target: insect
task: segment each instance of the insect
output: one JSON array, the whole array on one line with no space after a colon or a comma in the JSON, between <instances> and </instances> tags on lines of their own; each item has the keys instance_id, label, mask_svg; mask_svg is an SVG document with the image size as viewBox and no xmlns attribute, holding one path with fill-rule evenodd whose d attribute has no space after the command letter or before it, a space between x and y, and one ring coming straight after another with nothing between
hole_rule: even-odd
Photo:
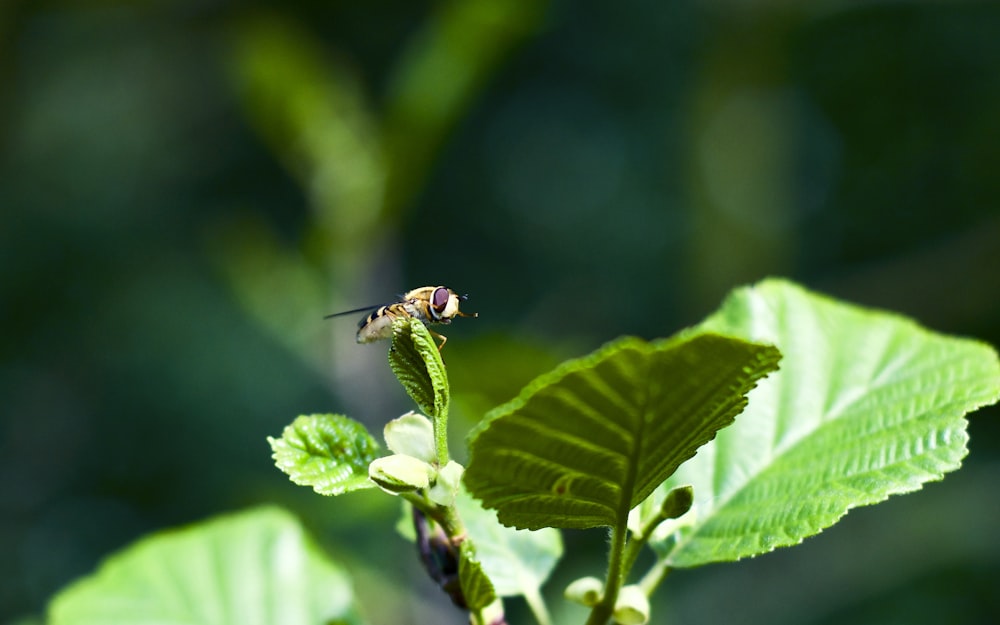
<instances>
[{"instance_id":1,"label":"insect","mask_svg":"<svg viewBox=\"0 0 1000 625\"><path fill-rule=\"evenodd\" d=\"M460 302L467 300L467 295L458 295L455 291L443 286L425 286L406 292L397 302L376 307L370 306L332 314L323 318L329 318L371 310L370 314L360 322L356 337L358 343L367 343L391 337L393 320L397 318L413 317L418 319L428 326L435 323L448 324L455 317L478 317L478 313L464 313L459 310ZM441 341L438 347L439 352L447 341L447 337L428 328L433 337Z\"/></svg>"}]
</instances>

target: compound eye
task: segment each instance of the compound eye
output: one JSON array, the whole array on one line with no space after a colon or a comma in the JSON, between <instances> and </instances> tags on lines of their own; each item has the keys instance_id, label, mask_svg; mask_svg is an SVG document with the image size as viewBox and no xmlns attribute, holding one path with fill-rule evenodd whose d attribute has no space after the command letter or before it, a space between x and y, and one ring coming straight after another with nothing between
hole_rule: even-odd
<instances>
[{"instance_id":1,"label":"compound eye","mask_svg":"<svg viewBox=\"0 0 1000 625\"><path fill-rule=\"evenodd\" d=\"M436 316L438 316L445 311L450 299L450 293L448 289L444 287L438 287L432 293L430 301L431 306Z\"/></svg>"}]
</instances>

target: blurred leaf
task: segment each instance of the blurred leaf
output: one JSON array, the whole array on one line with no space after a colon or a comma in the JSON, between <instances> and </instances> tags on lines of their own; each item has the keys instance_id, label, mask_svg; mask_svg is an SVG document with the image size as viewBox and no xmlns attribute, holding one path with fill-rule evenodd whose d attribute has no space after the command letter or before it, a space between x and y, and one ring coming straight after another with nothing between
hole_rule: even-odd
<instances>
[{"instance_id":1,"label":"blurred leaf","mask_svg":"<svg viewBox=\"0 0 1000 625\"><path fill-rule=\"evenodd\" d=\"M267 437L272 448L275 464L297 484L311 486L318 493L325 495L337 495L351 491L376 486L369 479L369 466L377 457L378 444L361 424L345 416L336 414L319 414L299 417L290 425L285 428L280 439Z\"/></svg>"},{"instance_id":2,"label":"blurred leaf","mask_svg":"<svg viewBox=\"0 0 1000 625\"><path fill-rule=\"evenodd\" d=\"M378 150L376 123L366 105L359 81L311 31L276 13L261 13L236 23L232 29L231 71L238 94L251 122L290 171L298 177L313 203L322 235L316 243L323 246L322 255L364 248L379 220L383 192L384 170Z\"/></svg>"},{"instance_id":3,"label":"blurred leaf","mask_svg":"<svg viewBox=\"0 0 1000 625\"><path fill-rule=\"evenodd\" d=\"M544 528L536 531L520 530L504 526L497 520L495 512L485 509L463 489L457 500L458 509L470 537L476 546L479 560L490 579L498 596L531 595L538 592L563 554L561 533L553 528Z\"/></svg>"},{"instance_id":4,"label":"blurred leaf","mask_svg":"<svg viewBox=\"0 0 1000 625\"><path fill-rule=\"evenodd\" d=\"M330 330L318 321L326 307L357 306L356 297L368 302L365 286L372 281L370 257L380 248L387 231L382 225L385 169L379 146L378 122L367 104L360 79L311 28L294 22L287 12L244 11L241 18L228 24L229 46L228 67L236 97L250 123L276 157L293 176L307 198L310 212L292 242L272 231L273 227L244 218L217 222L208 235L208 252L226 277L242 306L272 333L320 371L329 371L329 341L320 340L320 334ZM341 395L350 395L350 389L341 389Z\"/></svg>"},{"instance_id":5,"label":"blurred leaf","mask_svg":"<svg viewBox=\"0 0 1000 625\"><path fill-rule=\"evenodd\" d=\"M154 535L138 542L107 559L95 573L72 584L56 596L49 605L50 625L99 625L124 622L133 625L176 623L212 623L218 625L274 625L361 624L354 611L351 585L345 574L322 555L293 516L277 508L261 508Z\"/></svg>"},{"instance_id":6,"label":"blurred leaf","mask_svg":"<svg viewBox=\"0 0 1000 625\"><path fill-rule=\"evenodd\" d=\"M324 339L330 329L320 321L329 304L330 278L314 264L309 262L299 249L285 244L270 224L258 217L247 216L218 222L206 231L204 250L225 278L235 298L243 309L291 351L310 363L319 372L328 367L329 347Z\"/></svg>"},{"instance_id":7,"label":"blurred leaf","mask_svg":"<svg viewBox=\"0 0 1000 625\"><path fill-rule=\"evenodd\" d=\"M389 160L386 204L387 212L394 213L405 207L424 182L436 152L449 131L468 109L472 100L506 55L540 27L548 3L543 0L463 0L436 4L437 11L403 53L390 86L383 129L384 152Z\"/></svg>"},{"instance_id":8,"label":"blurred leaf","mask_svg":"<svg viewBox=\"0 0 1000 625\"><path fill-rule=\"evenodd\" d=\"M585 357L568 362L531 383L518 398L496 409L470 437L470 460L464 481L472 494L497 511L503 524L532 529L544 527L582 528L620 525L630 509L643 500L686 459L736 417L746 405L746 393L764 376L775 369L780 355L775 348L711 334L685 334L651 343L633 338L618 340Z\"/></svg>"},{"instance_id":9,"label":"blurred leaf","mask_svg":"<svg viewBox=\"0 0 1000 625\"><path fill-rule=\"evenodd\" d=\"M460 548L459 575L462 591L467 607L471 610L481 610L496 600L496 595L492 583L483 570L482 566L477 557L475 547L471 541L464 541Z\"/></svg>"},{"instance_id":10,"label":"blurred leaf","mask_svg":"<svg viewBox=\"0 0 1000 625\"><path fill-rule=\"evenodd\" d=\"M392 370L409 395L424 412L436 419L447 416L449 399L449 390L447 373L436 343L425 326L420 320L412 317L393 321L392 347L389 352L389 360Z\"/></svg>"},{"instance_id":11,"label":"blurred leaf","mask_svg":"<svg viewBox=\"0 0 1000 625\"><path fill-rule=\"evenodd\" d=\"M683 483L695 486L694 523L651 543L672 567L686 567L756 555L781 546L796 544L834 523L852 507L881 502L890 495L913 491L957 468L967 452L966 413L1000 399L1000 364L993 348L979 342L937 335L900 316L860 308L817 295L785 281L771 280L735 292L701 328L778 344L785 357L781 372L761 384L752 394L748 410L669 480L656 495Z\"/></svg>"}]
</instances>

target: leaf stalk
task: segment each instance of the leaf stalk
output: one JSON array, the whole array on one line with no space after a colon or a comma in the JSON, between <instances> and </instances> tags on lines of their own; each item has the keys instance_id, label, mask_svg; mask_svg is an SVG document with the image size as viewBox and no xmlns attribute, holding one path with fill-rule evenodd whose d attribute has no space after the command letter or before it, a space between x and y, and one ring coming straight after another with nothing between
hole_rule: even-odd
<instances>
[{"instance_id":1,"label":"leaf stalk","mask_svg":"<svg viewBox=\"0 0 1000 625\"><path fill-rule=\"evenodd\" d=\"M604 593L600 602L593 607L585 625L603 625L609 621L613 614L616 601L625 577L624 569L627 534L626 525L627 519L623 519L611 529L611 544L607 577L605 583Z\"/></svg>"},{"instance_id":2,"label":"leaf stalk","mask_svg":"<svg viewBox=\"0 0 1000 625\"><path fill-rule=\"evenodd\" d=\"M647 573L643 577L639 584L647 596L651 596L656 589L673 569L665 559L658 559Z\"/></svg>"}]
</instances>

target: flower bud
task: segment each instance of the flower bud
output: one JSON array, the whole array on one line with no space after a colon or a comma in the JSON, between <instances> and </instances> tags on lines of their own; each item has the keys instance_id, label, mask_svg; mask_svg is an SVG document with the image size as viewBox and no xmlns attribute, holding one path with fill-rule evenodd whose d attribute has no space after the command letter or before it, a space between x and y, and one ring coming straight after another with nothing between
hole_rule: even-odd
<instances>
[{"instance_id":1,"label":"flower bud","mask_svg":"<svg viewBox=\"0 0 1000 625\"><path fill-rule=\"evenodd\" d=\"M434 461L436 457L436 451L432 421L424 415L411 411L385 424L384 437L388 448L395 453L413 457L429 463Z\"/></svg>"},{"instance_id":2,"label":"flower bud","mask_svg":"<svg viewBox=\"0 0 1000 625\"><path fill-rule=\"evenodd\" d=\"M565 598L588 607L592 607L601 601L604 590L604 585L602 581L595 577L584 577L574 581L568 585L564 592Z\"/></svg>"},{"instance_id":3,"label":"flower bud","mask_svg":"<svg viewBox=\"0 0 1000 625\"><path fill-rule=\"evenodd\" d=\"M647 596L639 585L630 585L622 588L619 593L613 614L613 620L621 625L643 625L648 622L650 614L650 606Z\"/></svg>"},{"instance_id":4,"label":"flower bud","mask_svg":"<svg viewBox=\"0 0 1000 625\"><path fill-rule=\"evenodd\" d=\"M369 477L378 486L391 494L397 494L419 490L428 487L433 470L429 464L419 459L410 456L397 454L376 459L369 466Z\"/></svg>"},{"instance_id":5,"label":"flower bud","mask_svg":"<svg viewBox=\"0 0 1000 625\"><path fill-rule=\"evenodd\" d=\"M672 489L666 496L661 505L661 513L665 519L677 519L689 511L693 504L693 488L690 484Z\"/></svg>"},{"instance_id":6,"label":"flower bud","mask_svg":"<svg viewBox=\"0 0 1000 625\"><path fill-rule=\"evenodd\" d=\"M435 503L442 506L453 506L455 501L464 471L464 467L455 461L449 461L449 463L437 472L437 476L428 492L428 497Z\"/></svg>"}]
</instances>

